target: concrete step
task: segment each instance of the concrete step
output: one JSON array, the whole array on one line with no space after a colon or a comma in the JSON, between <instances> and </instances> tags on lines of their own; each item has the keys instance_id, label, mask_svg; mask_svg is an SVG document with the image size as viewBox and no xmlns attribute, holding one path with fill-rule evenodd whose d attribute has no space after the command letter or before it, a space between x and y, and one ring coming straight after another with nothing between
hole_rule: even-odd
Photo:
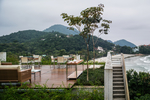
<instances>
[{"instance_id":1,"label":"concrete step","mask_svg":"<svg viewBox=\"0 0 150 100\"><path fill-rule=\"evenodd\" d=\"M112 61L112 63L121 63L121 61Z\"/></svg>"},{"instance_id":2,"label":"concrete step","mask_svg":"<svg viewBox=\"0 0 150 100\"><path fill-rule=\"evenodd\" d=\"M116 60L112 60L112 63L121 63L121 61Z\"/></svg>"},{"instance_id":3,"label":"concrete step","mask_svg":"<svg viewBox=\"0 0 150 100\"><path fill-rule=\"evenodd\" d=\"M121 89L117 90L113 90L113 94L125 94L125 90L124 89Z\"/></svg>"},{"instance_id":4,"label":"concrete step","mask_svg":"<svg viewBox=\"0 0 150 100\"><path fill-rule=\"evenodd\" d=\"M124 89L124 85L121 85L117 86L113 86L113 90L117 90Z\"/></svg>"},{"instance_id":5,"label":"concrete step","mask_svg":"<svg viewBox=\"0 0 150 100\"><path fill-rule=\"evenodd\" d=\"M115 61L121 61L121 59L119 58L113 58L110 60Z\"/></svg>"},{"instance_id":6,"label":"concrete step","mask_svg":"<svg viewBox=\"0 0 150 100\"><path fill-rule=\"evenodd\" d=\"M113 86L125 85L124 84L124 82L113 82Z\"/></svg>"},{"instance_id":7,"label":"concrete step","mask_svg":"<svg viewBox=\"0 0 150 100\"><path fill-rule=\"evenodd\" d=\"M122 67L122 65L114 65L113 63L112 67Z\"/></svg>"},{"instance_id":8,"label":"concrete step","mask_svg":"<svg viewBox=\"0 0 150 100\"><path fill-rule=\"evenodd\" d=\"M122 69L113 69L113 72L122 72Z\"/></svg>"},{"instance_id":9,"label":"concrete step","mask_svg":"<svg viewBox=\"0 0 150 100\"><path fill-rule=\"evenodd\" d=\"M123 73L121 72L113 72L113 75L123 75Z\"/></svg>"},{"instance_id":10,"label":"concrete step","mask_svg":"<svg viewBox=\"0 0 150 100\"><path fill-rule=\"evenodd\" d=\"M123 78L113 78L113 82L123 82Z\"/></svg>"},{"instance_id":11,"label":"concrete step","mask_svg":"<svg viewBox=\"0 0 150 100\"><path fill-rule=\"evenodd\" d=\"M121 57L112 57L112 60L121 60Z\"/></svg>"},{"instance_id":12,"label":"concrete step","mask_svg":"<svg viewBox=\"0 0 150 100\"><path fill-rule=\"evenodd\" d=\"M112 61L111 65L112 63L112 66L116 65L121 66L121 63L113 63Z\"/></svg>"},{"instance_id":13,"label":"concrete step","mask_svg":"<svg viewBox=\"0 0 150 100\"><path fill-rule=\"evenodd\" d=\"M125 98L125 94L113 94L113 98Z\"/></svg>"},{"instance_id":14,"label":"concrete step","mask_svg":"<svg viewBox=\"0 0 150 100\"><path fill-rule=\"evenodd\" d=\"M113 66L113 70L118 69L122 69L122 66Z\"/></svg>"},{"instance_id":15,"label":"concrete step","mask_svg":"<svg viewBox=\"0 0 150 100\"><path fill-rule=\"evenodd\" d=\"M116 64L118 63L112 63L112 66L122 66L122 64L118 64L120 63Z\"/></svg>"},{"instance_id":16,"label":"concrete step","mask_svg":"<svg viewBox=\"0 0 150 100\"><path fill-rule=\"evenodd\" d=\"M113 78L123 78L123 75L113 75Z\"/></svg>"}]
</instances>

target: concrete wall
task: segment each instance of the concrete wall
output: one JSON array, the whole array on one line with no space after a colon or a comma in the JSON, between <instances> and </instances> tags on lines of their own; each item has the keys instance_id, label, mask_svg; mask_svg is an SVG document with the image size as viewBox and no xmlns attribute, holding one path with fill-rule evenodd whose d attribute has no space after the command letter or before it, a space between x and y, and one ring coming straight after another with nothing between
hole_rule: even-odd
<instances>
[{"instance_id":1,"label":"concrete wall","mask_svg":"<svg viewBox=\"0 0 150 100\"><path fill-rule=\"evenodd\" d=\"M112 70L111 69L107 69L107 71L105 68L104 75L104 100L112 100L113 98L113 94L112 90L113 92L112 87L113 87L112 80L113 82L112 77Z\"/></svg>"},{"instance_id":2,"label":"concrete wall","mask_svg":"<svg viewBox=\"0 0 150 100\"><path fill-rule=\"evenodd\" d=\"M107 54L107 58L104 71L104 100L112 100L113 98L113 72L111 62L111 55L109 51Z\"/></svg>"}]
</instances>

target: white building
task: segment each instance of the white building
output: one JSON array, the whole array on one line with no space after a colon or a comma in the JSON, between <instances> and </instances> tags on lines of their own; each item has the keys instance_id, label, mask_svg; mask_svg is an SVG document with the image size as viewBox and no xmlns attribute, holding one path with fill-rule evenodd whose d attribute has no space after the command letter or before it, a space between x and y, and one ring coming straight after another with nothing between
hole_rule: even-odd
<instances>
[{"instance_id":1,"label":"white building","mask_svg":"<svg viewBox=\"0 0 150 100\"><path fill-rule=\"evenodd\" d=\"M138 52L139 50L139 46L136 48L131 49L134 51L132 52Z\"/></svg>"},{"instance_id":2,"label":"white building","mask_svg":"<svg viewBox=\"0 0 150 100\"><path fill-rule=\"evenodd\" d=\"M99 53L104 52L103 48L99 46L98 45L97 51L98 49Z\"/></svg>"},{"instance_id":3,"label":"white building","mask_svg":"<svg viewBox=\"0 0 150 100\"><path fill-rule=\"evenodd\" d=\"M6 52L0 52L0 61L6 61Z\"/></svg>"}]
</instances>

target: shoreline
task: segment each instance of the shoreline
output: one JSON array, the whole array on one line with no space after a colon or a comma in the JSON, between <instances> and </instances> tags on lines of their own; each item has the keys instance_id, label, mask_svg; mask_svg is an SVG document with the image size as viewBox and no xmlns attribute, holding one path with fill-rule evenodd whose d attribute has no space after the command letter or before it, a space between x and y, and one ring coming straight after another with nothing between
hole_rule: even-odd
<instances>
[{"instance_id":1,"label":"shoreline","mask_svg":"<svg viewBox=\"0 0 150 100\"><path fill-rule=\"evenodd\" d=\"M137 56L145 56L142 54L122 54L124 55L124 59ZM96 57L95 62L106 62L107 58L108 57L102 57L101 58L97 58ZM114 56L114 58L122 55L120 54L116 54L118 55L112 55L113 58ZM91 61L93 61L92 59Z\"/></svg>"}]
</instances>

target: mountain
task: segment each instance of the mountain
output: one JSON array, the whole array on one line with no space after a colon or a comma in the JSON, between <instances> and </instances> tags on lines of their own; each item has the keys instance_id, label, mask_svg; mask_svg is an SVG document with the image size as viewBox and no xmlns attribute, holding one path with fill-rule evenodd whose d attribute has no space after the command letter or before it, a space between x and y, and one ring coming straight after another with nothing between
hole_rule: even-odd
<instances>
[{"instance_id":1,"label":"mountain","mask_svg":"<svg viewBox=\"0 0 150 100\"><path fill-rule=\"evenodd\" d=\"M57 24L58 25L54 25L44 30L44 32L57 32L62 33L68 35L75 35L79 34L79 31L75 29L74 28L74 32L73 30L69 30L68 27L67 27L63 25Z\"/></svg>"},{"instance_id":2,"label":"mountain","mask_svg":"<svg viewBox=\"0 0 150 100\"><path fill-rule=\"evenodd\" d=\"M33 30L23 30L25 31L20 31L12 33L9 35L1 36L0 39L0 43L4 43L19 42L21 43L32 40L33 39L38 38L49 33L45 32L44 32Z\"/></svg>"},{"instance_id":3,"label":"mountain","mask_svg":"<svg viewBox=\"0 0 150 100\"><path fill-rule=\"evenodd\" d=\"M107 40L107 42L112 43L114 43L110 40Z\"/></svg>"},{"instance_id":4,"label":"mountain","mask_svg":"<svg viewBox=\"0 0 150 100\"><path fill-rule=\"evenodd\" d=\"M117 41L113 43L116 45L123 46L136 47L136 45L124 39L120 40Z\"/></svg>"},{"instance_id":5,"label":"mountain","mask_svg":"<svg viewBox=\"0 0 150 100\"><path fill-rule=\"evenodd\" d=\"M81 51L86 49L86 45L83 38L79 35L74 35L67 37L67 35L57 32L43 32L37 31L30 30L26 31L20 31L16 33L13 33L9 35L0 37L1 38L5 38L5 40L10 40L8 41L1 41L0 46L0 51L3 52L11 52L15 54L15 53L26 54L48 54L52 55L54 54L58 54L59 50L65 49L67 53L68 52L74 51L76 52ZM103 40L104 39L98 38L98 41L95 47L101 46L102 47L106 50L111 50L114 45ZM91 38L89 46L90 44L89 50L92 51L93 49L92 43L92 39ZM96 41L97 37L94 36L94 40ZM25 38L26 36L26 40ZM32 33L33 32L35 33Z\"/></svg>"}]
</instances>

